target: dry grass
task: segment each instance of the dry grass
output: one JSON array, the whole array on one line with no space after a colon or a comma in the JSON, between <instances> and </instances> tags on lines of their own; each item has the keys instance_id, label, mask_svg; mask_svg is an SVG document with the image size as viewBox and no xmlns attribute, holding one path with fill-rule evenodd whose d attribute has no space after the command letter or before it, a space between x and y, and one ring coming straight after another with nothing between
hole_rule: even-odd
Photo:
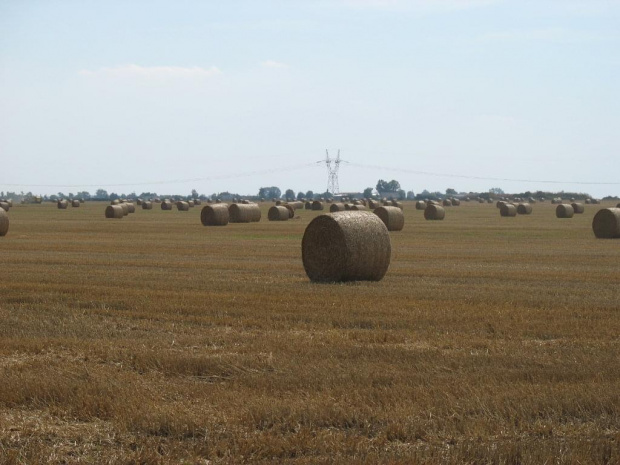
<instances>
[{"instance_id":1,"label":"dry grass","mask_svg":"<svg viewBox=\"0 0 620 465\"><path fill-rule=\"evenodd\" d=\"M620 462L620 286L620 251L617 240L596 240L590 227L596 210L613 205L591 206L568 222L554 218L555 205L541 204L517 222L503 222L492 204L462 204L441 221L425 221L413 203L405 203L406 227L392 237L392 263L382 282L327 285L309 283L302 266L300 246L304 228L319 212L300 210L298 221L233 224L223 228L203 228L198 209L177 216L157 209L136 211L131 221L108 221L101 215L104 205L92 202L70 212L59 212L54 204L16 206L11 211L11 233L0 239L2 269L0 314L0 463L475 463L611 463Z\"/></svg>"}]
</instances>

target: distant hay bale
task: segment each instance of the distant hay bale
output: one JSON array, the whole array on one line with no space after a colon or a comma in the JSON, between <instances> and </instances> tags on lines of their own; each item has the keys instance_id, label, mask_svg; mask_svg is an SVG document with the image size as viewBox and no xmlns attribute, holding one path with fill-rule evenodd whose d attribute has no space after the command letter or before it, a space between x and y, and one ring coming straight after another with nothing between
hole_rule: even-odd
<instances>
[{"instance_id":1,"label":"distant hay bale","mask_svg":"<svg viewBox=\"0 0 620 465\"><path fill-rule=\"evenodd\" d=\"M8 214L7 213L4 209L0 208L0 236L4 236L8 233L9 227L9 223L10 223Z\"/></svg>"},{"instance_id":2,"label":"distant hay bale","mask_svg":"<svg viewBox=\"0 0 620 465\"><path fill-rule=\"evenodd\" d=\"M312 210L312 204L313 202L308 201L306 202L305 203L305 210Z\"/></svg>"},{"instance_id":3,"label":"distant hay bale","mask_svg":"<svg viewBox=\"0 0 620 465\"><path fill-rule=\"evenodd\" d=\"M226 226L229 222L229 212L228 205L224 204L213 204L204 206L201 211L201 223L205 226Z\"/></svg>"},{"instance_id":4,"label":"distant hay bale","mask_svg":"<svg viewBox=\"0 0 620 465\"><path fill-rule=\"evenodd\" d=\"M378 216L385 225L389 231L401 231L404 226L404 215L402 210L397 207L386 206L375 209L373 213Z\"/></svg>"},{"instance_id":5,"label":"distant hay bale","mask_svg":"<svg viewBox=\"0 0 620 465\"><path fill-rule=\"evenodd\" d=\"M500 209L502 204L506 203L505 202L501 200L498 200L496 203L496 208Z\"/></svg>"},{"instance_id":6,"label":"distant hay bale","mask_svg":"<svg viewBox=\"0 0 620 465\"><path fill-rule=\"evenodd\" d=\"M290 218L289 211L285 206L272 206L268 211L268 221L285 221Z\"/></svg>"},{"instance_id":7,"label":"distant hay bale","mask_svg":"<svg viewBox=\"0 0 620 465\"><path fill-rule=\"evenodd\" d=\"M416 210L424 210L427 206L426 202L422 201L417 201L415 205Z\"/></svg>"},{"instance_id":8,"label":"distant hay bale","mask_svg":"<svg viewBox=\"0 0 620 465\"><path fill-rule=\"evenodd\" d=\"M600 200L596 199L591 199L591 203L594 204L600 204Z\"/></svg>"},{"instance_id":9,"label":"distant hay bale","mask_svg":"<svg viewBox=\"0 0 620 465\"><path fill-rule=\"evenodd\" d=\"M592 226L594 234L598 238L606 238L611 239L616 238L620 238L620 204L615 208L608 208L599 210L593 218Z\"/></svg>"},{"instance_id":10,"label":"distant hay bale","mask_svg":"<svg viewBox=\"0 0 620 465\"><path fill-rule=\"evenodd\" d=\"M493 202L493 200L489 198L488 200L487 198L487 203L490 204L494 203Z\"/></svg>"},{"instance_id":11,"label":"distant hay bale","mask_svg":"<svg viewBox=\"0 0 620 465\"><path fill-rule=\"evenodd\" d=\"M366 211L368 210L367 207L362 204L356 205L355 204L351 206L350 210L353 211ZM391 208L395 208L397 207L393 207Z\"/></svg>"},{"instance_id":12,"label":"distant hay bale","mask_svg":"<svg viewBox=\"0 0 620 465\"><path fill-rule=\"evenodd\" d=\"M352 202L353 205L361 205L363 204L361 200L355 199Z\"/></svg>"},{"instance_id":13,"label":"distant hay bale","mask_svg":"<svg viewBox=\"0 0 620 465\"><path fill-rule=\"evenodd\" d=\"M10 206L8 202L0 202L0 209L1 209L6 212L8 212L10 210Z\"/></svg>"},{"instance_id":14,"label":"distant hay bale","mask_svg":"<svg viewBox=\"0 0 620 465\"><path fill-rule=\"evenodd\" d=\"M284 202L281 200L276 200L275 203L276 206L279 206L283 204Z\"/></svg>"},{"instance_id":15,"label":"distant hay bale","mask_svg":"<svg viewBox=\"0 0 620 465\"><path fill-rule=\"evenodd\" d=\"M131 213L135 213L135 205L132 203L129 202L124 205L126 205L128 209L128 213L133 214Z\"/></svg>"},{"instance_id":16,"label":"distant hay bale","mask_svg":"<svg viewBox=\"0 0 620 465\"><path fill-rule=\"evenodd\" d=\"M122 208L120 205L110 205L106 207L105 212L105 217L108 218L115 218L119 219L124 217L125 216Z\"/></svg>"},{"instance_id":17,"label":"distant hay bale","mask_svg":"<svg viewBox=\"0 0 620 465\"><path fill-rule=\"evenodd\" d=\"M380 207L381 205L378 201L370 199L369 201L368 199L368 207L373 210Z\"/></svg>"},{"instance_id":18,"label":"distant hay bale","mask_svg":"<svg viewBox=\"0 0 620 465\"><path fill-rule=\"evenodd\" d=\"M442 203L443 206L446 207L452 206L452 203L450 199L444 199Z\"/></svg>"},{"instance_id":19,"label":"distant hay bale","mask_svg":"<svg viewBox=\"0 0 620 465\"><path fill-rule=\"evenodd\" d=\"M520 203L517 207L517 213L523 215L528 215L532 213L532 206L528 203Z\"/></svg>"},{"instance_id":20,"label":"distant hay bale","mask_svg":"<svg viewBox=\"0 0 620 465\"><path fill-rule=\"evenodd\" d=\"M339 282L367 280L372 281L379 281L384 277L389 267L391 256L391 247L390 236L386 227L378 216L365 212L339 212L331 214L322 214L313 219L307 227L302 240L302 258L304 269L312 282Z\"/></svg>"},{"instance_id":21,"label":"distant hay bale","mask_svg":"<svg viewBox=\"0 0 620 465\"><path fill-rule=\"evenodd\" d=\"M484 204L485 202L486 201L482 198L479 198L478 201L480 204Z\"/></svg>"},{"instance_id":22,"label":"distant hay bale","mask_svg":"<svg viewBox=\"0 0 620 465\"><path fill-rule=\"evenodd\" d=\"M500 216L505 217L515 217L517 214L517 207L511 203L503 202L500 206Z\"/></svg>"},{"instance_id":23,"label":"distant hay bale","mask_svg":"<svg viewBox=\"0 0 620 465\"><path fill-rule=\"evenodd\" d=\"M285 203L286 204L278 205L283 207L286 208L289 213L289 218L293 218L295 215L295 210L291 204Z\"/></svg>"},{"instance_id":24,"label":"distant hay bale","mask_svg":"<svg viewBox=\"0 0 620 465\"><path fill-rule=\"evenodd\" d=\"M119 199L115 199L111 201L111 205L116 205L120 204L120 200Z\"/></svg>"},{"instance_id":25,"label":"distant hay bale","mask_svg":"<svg viewBox=\"0 0 620 465\"><path fill-rule=\"evenodd\" d=\"M187 203L190 208L194 208L195 204L196 203L192 200L188 200L190 201L187 201Z\"/></svg>"},{"instance_id":26,"label":"distant hay bale","mask_svg":"<svg viewBox=\"0 0 620 465\"><path fill-rule=\"evenodd\" d=\"M137 203L138 206L141 206L143 202L144 201L140 198L138 198L136 203Z\"/></svg>"},{"instance_id":27,"label":"distant hay bale","mask_svg":"<svg viewBox=\"0 0 620 465\"><path fill-rule=\"evenodd\" d=\"M570 200L570 202L574 202L577 200L573 197L571 197Z\"/></svg>"},{"instance_id":28,"label":"distant hay bale","mask_svg":"<svg viewBox=\"0 0 620 465\"><path fill-rule=\"evenodd\" d=\"M153 203L150 201L143 201L142 205L142 209L145 210L152 210L153 208Z\"/></svg>"},{"instance_id":29,"label":"distant hay bale","mask_svg":"<svg viewBox=\"0 0 620 465\"><path fill-rule=\"evenodd\" d=\"M122 208L124 216L127 216L129 213L129 207L127 203L121 203L118 205Z\"/></svg>"},{"instance_id":30,"label":"distant hay bale","mask_svg":"<svg viewBox=\"0 0 620 465\"><path fill-rule=\"evenodd\" d=\"M392 203L392 204L394 207L398 207L399 209L404 210L404 206L401 202L394 200Z\"/></svg>"},{"instance_id":31,"label":"distant hay bale","mask_svg":"<svg viewBox=\"0 0 620 465\"><path fill-rule=\"evenodd\" d=\"M345 204L340 202L336 203L332 203L330 206L330 212L332 213L341 211L345 211Z\"/></svg>"},{"instance_id":32,"label":"distant hay bale","mask_svg":"<svg viewBox=\"0 0 620 465\"><path fill-rule=\"evenodd\" d=\"M585 208L584 204L575 202L574 201L571 205L573 208L575 214L583 214L585 210Z\"/></svg>"},{"instance_id":33,"label":"distant hay bale","mask_svg":"<svg viewBox=\"0 0 620 465\"><path fill-rule=\"evenodd\" d=\"M590 198L586 198L585 200L585 204L591 204L591 200Z\"/></svg>"},{"instance_id":34,"label":"distant hay bale","mask_svg":"<svg viewBox=\"0 0 620 465\"><path fill-rule=\"evenodd\" d=\"M295 210L299 209L303 209L305 204L303 201L301 201L297 200L299 201L294 201L289 203L293 208Z\"/></svg>"},{"instance_id":35,"label":"distant hay bale","mask_svg":"<svg viewBox=\"0 0 620 465\"><path fill-rule=\"evenodd\" d=\"M160 205L161 210L170 211L174 208L173 207L172 203L168 200L164 200Z\"/></svg>"},{"instance_id":36,"label":"distant hay bale","mask_svg":"<svg viewBox=\"0 0 620 465\"><path fill-rule=\"evenodd\" d=\"M8 203L9 207L12 208L13 206L13 199L8 199L7 198L6 203Z\"/></svg>"},{"instance_id":37,"label":"distant hay bale","mask_svg":"<svg viewBox=\"0 0 620 465\"><path fill-rule=\"evenodd\" d=\"M556 208L556 217L559 218L572 218L574 214L574 210L572 206L568 204L559 204Z\"/></svg>"},{"instance_id":38,"label":"distant hay bale","mask_svg":"<svg viewBox=\"0 0 620 465\"><path fill-rule=\"evenodd\" d=\"M445 209L441 206L429 203L424 211L424 218L427 220L443 220L445 217Z\"/></svg>"},{"instance_id":39,"label":"distant hay bale","mask_svg":"<svg viewBox=\"0 0 620 465\"><path fill-rule=\"evenodd\" d=\"M344 203L345 211L350 211L352 206L354 205L350 203L345 203L345 205Z\"/></svg>"},{"instance_id":40,"label":"distant hay bale","mask_svg":"<svg viewBox=\"0 0 620 465\"><path fill-rule=\"evenodd\" d=\"M243 199L239 202L242 204L248 204L252 203L250 201L246 199Z\"/></svg>"},{"instance_id":41,"label":"distant hay bale","mask_svg":"<svg viewBox=\"0 0 620 465\"><path fill-rule=\"evenodd\" d=\"M451 202L452 206L460 206L461 203L459 199L451 199Z\"/></svg>"},{"instance_id":42,"label":"distant hay bale","mask_svg":"<svg viewBox=\"0 0 620 465\"><path fill-rule=\"evenodd\" d=\"M245 223L256 222L260 221L261 217L261 212L258 204L231 204L229 208L229 217L231 223Z\"/></svg>"},{"instance_id":43,"label":"distant hay bale","mask_svg":"<svg viewBox=\"0 0 620 465\"><path fill-rule=\"evenodd\" d=\"M312 203L312 210L315 211L322 211L324 208L323 203L317 200L313 202Z\"/></svg>"},{"instance_id":44,"label":"distant hay bale","mask_svg":"<svg viewBox=\"0 0 620 465\"><path fill-rule=\"evenodd\" d=\"M67 200L59 200L57 203L57 208L60 209L67 209L68 205L69 205Z\"/></svg>"},{"instance_id":45,"label":"distant hay bale","mask_svg":"<svg viewBox=\"0 0 620 465\"><path fill-rule=\"evenodd\" d=\"M73 199L75 200L72 200L71 204L73 208L80 207L80 201L77 199Z\"/></svg>"},{"instance_id":46,"label":"distant hay bale","mask_svg":"<svg viewBox=\"0 0 620 465\"><path fill-rule=\"evenodd\" d=\"M176 204L177 210L180 211L189 211L189 203L184 201L178 201Z\"/></svg>"},{"instance_id":47,"label":"distant hay bale","mask_svg":"<svg viewBox=\"0 0 620 465\"><path fill-rule=\"evenodd\" d=\"M218 197L215 201L217 204L222 203L222 200L219 198Z\"/></svg>"}]
</instances>

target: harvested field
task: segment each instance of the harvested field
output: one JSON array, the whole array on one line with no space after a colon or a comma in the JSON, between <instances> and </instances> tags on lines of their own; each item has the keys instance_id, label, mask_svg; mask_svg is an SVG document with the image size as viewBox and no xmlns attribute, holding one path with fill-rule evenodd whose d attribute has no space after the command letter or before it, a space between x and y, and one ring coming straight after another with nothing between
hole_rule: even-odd
<instances>
[{"instance_id":1,"label":"harvested field","mask_svg":"<svg viewBox=\"0 0 620 465\"><path fill-rule=\"evenodd\" d=\"M102 202L87 202L68 216L53 204L17 205L10 210L11 230L0 242L3 271L0 306L0 463L432 463L587 463L620 463L620 313L620 250L617 239L596 240L591 227L595 212L616 205L604 202L567 221L558 221L549 201L514 221L503 221L492 204L464 203L440 221L425 221L413 202L404 202L405 225L401 233L391 234L392 262L382 282L311 284L301 263L301 239L308 223L322 212L297 210L300 220L233 224L223 228L203 228L198 208L178 216L159 209L137 210L128 221L105 220Z\"/></svg>"}]
</instances>

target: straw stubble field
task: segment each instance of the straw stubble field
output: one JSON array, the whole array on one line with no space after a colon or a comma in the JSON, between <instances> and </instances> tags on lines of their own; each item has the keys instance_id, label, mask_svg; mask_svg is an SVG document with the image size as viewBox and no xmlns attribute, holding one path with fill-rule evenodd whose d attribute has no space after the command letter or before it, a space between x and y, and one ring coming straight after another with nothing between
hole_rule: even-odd
<instances>
[{"instance_id":1,"label":"straw stubble field","mask_svg":"<svg viewBox=\"0 0 620 465\"><path fill-rule=\"evenodd\" d=\"M322 211L298 210L299 220L266 222L268 204L262 206L262 222L206 228L200 224L200 206L186 212L137 209L136 213L120 220L104 219L102 204L86 203L78 209L58 210L55 204L16 206L10 212L11 230L0 242L2 273L0 288L0 463L229 463L252 462L329 463L616 463L620 462L620 241L595 239L590 226L594 213L606 205L588 206L585 213L568 220L556 219L552 204L536 204L531 215L502 219L494 205L467 204L447 210L445 221L425 221L413 203L405 203L405 229L392 233L392 265L381 283L310 284L301 264L301 239L307 223Z\"/></svg>"}]
</instances>

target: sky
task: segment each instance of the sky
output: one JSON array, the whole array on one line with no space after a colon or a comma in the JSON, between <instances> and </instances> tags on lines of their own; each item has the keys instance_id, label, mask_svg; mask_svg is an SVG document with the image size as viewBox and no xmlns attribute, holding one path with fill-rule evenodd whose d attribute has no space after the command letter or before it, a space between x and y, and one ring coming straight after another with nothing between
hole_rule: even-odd
<instances>
[{"instance_id":1,"label":"sky","mask_svg":"<svg viewBox=\"0 0 620 465\"><path fill-rule=\"evenodd\" d=\"M323 193L327 188L326 149L333 158L340 151L339 185L343 193L376 186L378 179L397 180L406 191L485 191L498 186L508 193L539 190L585 192L593 196L620 195L620 0L286 0L172 1L150 0L0 0L0 190L46 194L98 190L123 193L189 194L193 188L203 195L225 191L252 195L263 186Z\"/></svg>"}]
</instances>

